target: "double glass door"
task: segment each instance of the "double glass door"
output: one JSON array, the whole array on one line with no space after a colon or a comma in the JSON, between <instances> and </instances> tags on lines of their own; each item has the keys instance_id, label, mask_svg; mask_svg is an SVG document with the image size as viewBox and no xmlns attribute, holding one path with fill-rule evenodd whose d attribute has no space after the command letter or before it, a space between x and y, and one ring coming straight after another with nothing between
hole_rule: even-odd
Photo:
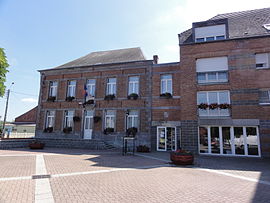
<instances>
[{"instance_id":1,"label":"double glass door","mask_svg":"<svg viewBox=\"0 0 270 203\"><path fill-rule=\"evenodd\" d=\"M176 149L177 140L176 137L176 128L174 127L157 127L157 151L165 151L170 150L175 151Z\"/></svg>"},{"instance_id":2,"label":"double glass door","mask_svg":"<svg viewBox=\"0 0 270 203\"><path fill-rule=\"evenodd\" d=\"M93 111L85 111L84 124L84 139L92 139L93 125Z\"/></svg>"}]
</instances>

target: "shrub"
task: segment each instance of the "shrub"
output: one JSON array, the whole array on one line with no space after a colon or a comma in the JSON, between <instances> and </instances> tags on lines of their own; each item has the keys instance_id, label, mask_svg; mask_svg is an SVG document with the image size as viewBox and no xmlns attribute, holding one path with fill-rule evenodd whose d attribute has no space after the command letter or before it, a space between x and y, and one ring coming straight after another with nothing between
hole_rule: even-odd
<instances>
[{"instance_id":1,"label":"shrub","mask_svg":"<svg viewBox=\"0 0 270 203\"><path fill-rule=\"evenodd\" d=\"M114 94L108 94L110 95L106 95L104 98L104 100L108 100L106 101L112 100L116 97L115 96Z\"/></svg>"},{"instance_id":2,"label":"shrub","mask_svg":"<svg viewBox=\"0 0 270 203\"><path fill-rule=\"evenodd\" d=\"M138 94L134 93L131 94L127 96L129 97L126 98L133 100L137 100L138 98Z\"/></svg>"},{"instance_id":3,"label":"shrub","mask_svg":"<svg viewBox=\"0 0 270 203\"><path fill-rule=\"evenodd\" d=\"M170 99L168 98L172 98L172 94L168 92L162 94L160 94L160 97Z\"/></svg>"}]
</instances>

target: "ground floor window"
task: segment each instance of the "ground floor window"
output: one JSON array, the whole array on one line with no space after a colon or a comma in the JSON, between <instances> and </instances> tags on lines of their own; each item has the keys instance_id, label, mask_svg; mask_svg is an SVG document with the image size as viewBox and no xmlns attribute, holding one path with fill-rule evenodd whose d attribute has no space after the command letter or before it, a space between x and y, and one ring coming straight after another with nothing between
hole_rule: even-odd
<instances>
[{"instance_id":1,"label":"ground floor window","mask_svg":"<svg viewBox=\"0 0 270 203\"><path fill-rule=\"evenodd\" d=\"M251 127L233 127L227 126L229 127L223 126L200 126L199 129L199 147L200 153L213 154L231 155L254 156L260 156L259 135L258 131L258 127L255 126Z\"/></svg>"}]
</instances>

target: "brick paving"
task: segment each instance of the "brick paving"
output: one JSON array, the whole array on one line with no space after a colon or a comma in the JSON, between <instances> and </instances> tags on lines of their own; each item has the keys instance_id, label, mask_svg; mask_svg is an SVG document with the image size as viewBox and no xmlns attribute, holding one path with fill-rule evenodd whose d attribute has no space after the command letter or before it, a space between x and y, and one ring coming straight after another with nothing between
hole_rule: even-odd
<instances>
[{"instance_id":1,"label":"brick paving","mask_svg":"<svg viewBox=\"0 0 270 203\"><path fill-rule=\"evenodd\" d=\"M36 157L44 156L44 166L47 174L52 176L46 178L49 182L47 189L51 192L54 202L169 202L270 202L270 161L261 159L206 157L201 156L196 158L195 166L189 167L178 167L168 164L169 160L169 153L159 153L137 154L149 156L148 158L139 156L123 156L118 152L80 150L50 149L48 148L42 151L14 150L0 150L0 203L19 202L38 202L37 199L38 190L37 183L44 179L31 179L31 175L38 174L38 166L36 169ZM28 176L28 180L20 180L20 176ZM5 177L13 177L15 178L6 182Z\"/></svg>"}]
</instances>

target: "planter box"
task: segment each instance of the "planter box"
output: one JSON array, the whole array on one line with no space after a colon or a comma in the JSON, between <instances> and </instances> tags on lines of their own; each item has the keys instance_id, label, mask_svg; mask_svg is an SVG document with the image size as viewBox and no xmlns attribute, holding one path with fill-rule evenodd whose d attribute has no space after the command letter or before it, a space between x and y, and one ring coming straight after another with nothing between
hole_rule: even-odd
<instances>
[{"instance_id":1,"label":"planter box","mask_svg":"<svg viewBox=\"0 0 270 203\"><path fill-rule=\"evenodd\" d=\"M194 156L191 154L187 153L187 154L179 152L175 151L177 152L171 152L170 157L171 160L173 164L180 165L192 165L194 161Z\"/></svg>"},{"instance_id":2,"label":"planter box","mask_svg":"<svg viewBox=\"0 0 270 203\"><path fill-rule=\"evenodd\" d=\"M44 143L30 143L29 146L30 149L43 149L45 145Z\"/></svg>"}]
</instances>

